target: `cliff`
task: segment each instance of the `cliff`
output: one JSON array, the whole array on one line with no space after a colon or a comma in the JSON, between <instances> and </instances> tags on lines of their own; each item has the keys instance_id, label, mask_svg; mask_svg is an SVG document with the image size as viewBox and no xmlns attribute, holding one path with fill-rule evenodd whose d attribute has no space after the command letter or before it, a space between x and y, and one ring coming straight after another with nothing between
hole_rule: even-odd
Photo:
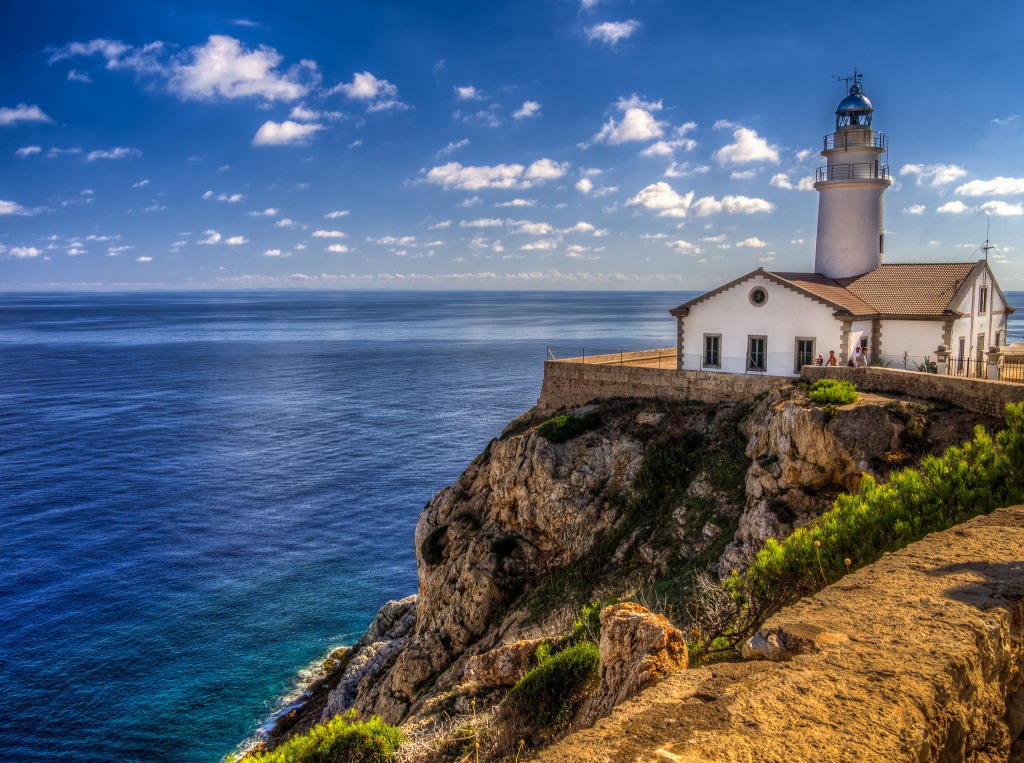
<instances>
[{"instance_id":1,"label":"cliff","mask_svg":"<svg viewBox=\"0 0 1024 763\"><path fill-rule=\"evenodd\" d=\"M592 728L574 734L541 753L536 760L565 763L645 761L708 762L729 760L891 763L945 761L1024 762L1024 507L1019 506L974 519L947 532L934 534L863 569L772 617L759 632L784 647L773 661L727 663L673 674L652 690L625 702Z\"/></svg>"},{"instance_id":2,"label":"cliff","mask_svg":"<svg viewBox=\"0 0 1024 763\"><path fill-rule=\"evenodd\" d=\"M619 399L574 408L561 421L533 411L516 420L475 459L455 484L441 491L423 510L416 532L420 595L386 605L358 644L340 654L305 707L282 718L269 743L353 708L360 716L379 715L423 740L421 760L454 758L452 717L480 712L493 721L493 753L499 756L509 743L497 708L508 690L534 663L534 653L541 640L564 637L583 604L596 599L634 599L668 615L663 623L639 612L615 612L608 617L635 617L633 630L647 632L644 643L631 643L623 627L617 640L601 631L602 677L599 693L580 710L577 725L598 719L616 703L687 662L673 645L690 621L691 593L696 572L741 569L766 538L783 536L822 513L841 490L856 490L865 472L883 480L892 469L968 437L979 417L948 406L870 394L832 413L808 402L802 388L775 390L753 406ZM608 672L609 656L637 667L630 671Z\"/></svg>"}]
</instances>

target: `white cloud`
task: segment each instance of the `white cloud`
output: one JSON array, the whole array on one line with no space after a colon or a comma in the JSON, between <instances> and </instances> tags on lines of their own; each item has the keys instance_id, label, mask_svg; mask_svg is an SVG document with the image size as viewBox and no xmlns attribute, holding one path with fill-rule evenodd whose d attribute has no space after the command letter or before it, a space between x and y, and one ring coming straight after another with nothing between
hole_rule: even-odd
<instances>
[{"instance_id":1,"label":"white cloud","mask_svg":"<svg viewBox=\"0 0 1024 763\"><path fill-rule=\"evenodd\" d=\"M719 201L712 197L704 197L693 203L692 210L696 216L706 216L717 213L738 214L768 213L774 210L774 205L764 199L727 195Z\"/></svg>"},{"instance_id":2,"label":"white cloud","mask_svg":"<svg viewBox=\"0 0 1024 763\"><path fill-rule=\"evenodd\" d=\"M153 261L153 257L144 255L136 258L136 262L147 263Z\"/></svg>"},{"instance_id":3,"label":"white cloud","mask_svg":"<svg viewBox=\"0 0 1024 763\"><path fill-rule=\"evenodd\" d=\"M267 208L261 211L251 211L246 213L247 216L252 216L256 217L263 216L271 217L279 214L280 210L276 208Z\"/></svg>"},{"instance_id":4,"label":"white cloud","mask_svg":"<svg viewBox=\"0 0 1024 763\"><path fill-rule=\"evenodd\" d=\"M369 72L365 71L361 73L354 73L352 83L341 83L327 93L341 92L352 100L367 102L367 110L372 112L391 109L405 109L409 107L398 99L398 88L387 80L379 79Z\"/></svg>"},{"instance_id":5,"label":"white cloud","mask_svg":"<svg viewBox=\"0 0 1024 763\"><path fill-rule=\"evenodd\" d=\"M470 143L469 139L462 139L458 141L449 142L447 146L439 150L435 155L439 157L450 154L459 149L466 146Z\"/></svg>"},{"instance_id":6,"label":"white cloud","mask_svg":"<svg viewBox=\"0 0 1024 763\"><path fill-rule=\"evenodd\" d=\"M499 227L504 226L505 222L504 220L495 218L483 218L470 221L460 221L460 227L478 228L491 227Z\"/></svg>"},{"instance_id":7,"label":"white cloud","mask_svg":"<svg viewBox=\"0 0 1024 763\"><path fill-rule=\"evenodd\" d=\"M526 100L518 110L513 113L513 119L520 120L540 115L541 106L538 102L530 100Z\"/></svg>"},{"instance_id":8,"label":"white cloud","mask_svg":"<svg viewBox=\"0 0 1024 763\"><path fill-rule=\"evenodd\" d=\"M1024 178L1003 177L999 176L989 180L979 180L971 181L956 188L955 192L957 195L974 196L1024 194Z\"/></svg>"},{"instance_id":9,"label":"white cloud","mask_svg":"<svg viewBox=\"0 0 1024 763\"><path fill-rule=\"evenodd\" d=\"M205 45L189 48L183 60L172 64L169 83L172 90L183 98L199 100L218 98L260 97L268 101L291 101L304 97L308 91L307 86L298 81L302 67L296 67L284 73L276 71L283 58L275 49L264 45L254 50L246 50L237 39L224 35L211 35Z\"/></svg>"},{"instance_id":10,"label":"white cloud","mask_svg":"<svg viewBox=\"0 0 1024 763\"><path fill-rule=\"evenodd\" d=\"M132 184L132 188L141 188L150 185L151 181L148 179L144 179Z\"/></svg>"},{"instance_id":11,"label":"white cloud","mask_svg":"<svg viewBox=\"0 0 1024 763\"><path fill-rule=\"evenodd\" d=\"M765 139L759 136L755 130L743 127L737 127L733 132L734 142L724 146L714 154L714 158L721 164L734 164L765 161L777 163L779 159L778 147L769 145ZM715 126L724 126L728 123L720 122Z\"/></svg>"},{"instance_id":12,"label":"white cloud","mask_svg":"<svg viewBox=\"0 0 1024 763\"><path fill-rule=\"evenodd\" d=\"M30 216L34 212L15 202L11 201L0 200L0 215L9 215Z\"/></svg>"},{"instance_id":13,"label":"white cloud","mask_svg":"<svg viewBox=\"0 0 1024 763\"><path fill-rule=\"evenodd\" d=\"M795 187L790 180L788 173L778 173L773 176L769 182L771 186L787 190L793 190L810 191L815 189L813 187L814 181L813 177L808 176L800 179Z\"/></svg>"},{"instance_id":14,"label":"white cloud","mask_svg":"<svg viewBox=\"0 0 1024 763\"><path fill-rule=\"evenodd\" d=\"M279 249L267 249L263 254L263 256L270 257L278 257L282 255L282 251Z\"/></svg>"},{"instance_id":15,"label":"white cloud","mask_svg":"<svg viewBox=\"0 0 1024 763\"><path fill-rule=\"evenodd\" d=\"M36 154L41 153L42 150L40 146L26 146L18 149L14 152L15 156L23 158Z\"/></svg>"},{"instance_id":16,"label":"white cloud","mask_svg":"<svg viewBox=\"0 0 1024 763\"><path fill-rule=\"evenodd\" d=\"M223 239L221 234L214 230L208 230L204 233L206 237L198 241L197 243L205 245L212 245L220 243Z\"/></svg>"},{"instance_id":17,"label":"white cloud","mask_svg":"<svg viewBox=\"0 0 1024 763\"><path fill-rule=\"evenodd\" d=\"M224 243L231 246L235 246L244 244L249 242L245 237L239 235L230 237L224 240Z\"/></svg>"},{"instance_id":18,"label":"white cloud","mask_svg":"<svg viewBox=\"0 0 1024 763\"><path fill-rule=\"evenodd\" d=\"M914 204L916 205L911 205L902 209L903 213L911 215L923 215L926 210L926 206L922 204Z\"/></svg>"},{"instance_id":19,"label":"white cloud","mask_svg":"<svg viewBox=\"0 0 1024 763\"><path fill-rule=\"evenodd\" d=\"M509 221L515 228L513 232L518 233L532 235L549 235L553 230L552 226L548 223L544 222L516 221L517 222Z\"/></svg>"},{"instance_id":20,"label":"white cloud","mask_svg":"<svg viewBox=\"0 0 1024 763\"><path fill-rule=\"evenodd\" d=\"M537 239L519 247L521 251L548 251L556 249L559 245L559 239L553 238L546 239Z\"/></svg>"},{"instance_id":21,"label":"white cloud","mask_svg":"<svg viewBox=\"0 0 1024 763\"><path fill-rule=\"evenodd\" d=\"M470 208L478 205L483 203L483 199L478 196L474 196L465 199L459 202L457 206L461 208Z\"/></svg>"},{"instance_id":22,"label":"white cloud","mask_svg":"<svg viewBox=\"0 0 1024 763\"><path fill-rule=\"evenodd\" d=\"M87 73L79 71L75 69L70 69L67 75L67 81L75 81L87 84L91 84L94 80Z\"/></svg>"},{"instance_id":23,"label":"white cloud","mask_svg":"<svg viewBox=\"0 0 1024 763\"><path fill-rule=\"evenodd\" d=\"M927 183L932 186L938 187L958 180L968 174L965 169L956 165L934 164L905 164L900 170L901 175L915 175L917 186Z\"/></svg>"},{"instance_id":24,"label":"white cloud","mask_svg":"<svg viewBox=\"0 0 1024 763\"><path fill-rule=\"evenodd\" d=\"M342 238L347 236L344 232L336 230L316 230L311 235L318 238Z\"/></svg>"},{"instance_id":25,"label":"white cloud","mask_svg":"<svg viewBox=\"0 0 1024 763\"><path fill-rule=\"evenodd\" d=\"M740 246L754 248L765 248L768 244L757 237L751 237L736 243L736 246Z\"/></svg>"},{"instance_id":26,"label":"white cloud","mask_svg":"<svg viewBox=\"0 0 1024 763\"><path fill-rule=\"evenodd\" d=\"M428 227L429 230L437 230L446 229L450 227L453 221L449 220L445 220L437 223L433 224Z\"/></svg>"},{"instance_id":27,"label":"white cloud","mask_svg":"<svg viewBox=\"0 0 1024 763\"><path fill-rule=\"evenodd\" d=\"M350 251L349 247L345 245L341 244L330 244L326 249L326 251L334 253L346 253Z\"/></svg>"},{"instance_id":28,"label":"white cloud","mask_svg":"<svg viewBox=\"0 0 1024 763\"><path fill-rule=\"evenodd\" d=\"M684 240L680 239L669 242L666 242L667 246L681 253L690 254L699 254L703 252L703 248Z\"/></svg>"},{"instance_id":29,"label":"white cloud","mask_svg":"<svg viewBox=\"0 0 1024 763\"><path fill-rule=\"evenodd\" d=\"M321 124L313 122L300 123L289 120L279 123L267 120L259 129L252 140L252 145L257 146L284 145L306 145L316 133L325 127Z\"/></svg>"},{"instance_id":30,"label":"white cloud","mask_svg":"<svg viewBox=\"0 0 1024 763\"><path fill-rule=\"evenodd\" d=\"M1024 215L1024 203L1010 204L997 200L993 200L981 204L978 208L978 212L991 216L1019 216Z\"/></svg>"},{"instance_id":31,"label":"white cloud","mask_svg":"<svg viewBox=\"0 0 1024 763\"><path fill-rule=\"evenodd\" d=\"M367 237L367 242L390 246L411 246L416 244L416 236L383 236L378 238Z\"/></svg>"},{"instance_id":32,"label":"white cloud","mask_svg":"<svg viewBox=\"0 0 1024 763\"><path fill-rule=\"evenodd\" d=\"M585 177L579 180L575 185L576 189L585 194L589 194L593 190L594 184L589 178Z\"/></svg>"},{"instance_id":33,"label":"white cloud","mask_svg":"<svg viewBox=\"0 0 1024 763\"><path fill-rule=\"evenodd\" d=\"M459 100L485 100L486 96L474 86L455 86L453 89L456 95Z\"/></svg>"},{"instance_id":34,"label":"white cloud","mask_svg":"<svg viewBox=\"0 0 1024 763\"><path fill-rule=\"evenodd\" d=\"M427 181L446 188L472 191L487 188L505 189L518 188L529 188L563 176L567 170L568 164L561 164L545 158L537 161L526 167L520 164L502 164L491 166L464 166L457 162L453 162L430 169L425 176Z\"/></svg>"},{"instance_id":35,"label":"white cloud","mask_svg":"<svg viewBox=\"0 0 1024 763\"><path fill-rule=\"evenodd\" d=\"M732 171L730 174L730 179L737 180L745 180L752 179L757 176L759 170L745 170L743 171Z\"/></svg>"},{"instance_id":36,"label":"white cloud","mask_svg":"<svg viewBox=\"0 0 1024 763\"><path fill-rule=\"evenodd\" d=\"M685 162L680 164L673 161L665 171L664 175L671 178L686 177L709 173L710 167L703 165L697 165L691 166L689 162Z\"/></svg>"},{"instance_id":37,"label":"white cloud","mask_svg":"<svg viewBox=\"0 0 1024 763\"><path fill-rule=\"evenodd\" d=\"M216 194L211 190L207 190L201 197L201 199L206 200L214 199L215 200L228 203L238 203L245 200L246 196L240 193L230 194L222 193Z\"/></svg>"},{"instance_id":38,"label":"white cloud","mask_svg":"<svg viewBox=\"0 0 1024 763\"><path fill-rule=\"evenodd\" d=\"M589 39L605 43L613 47L622 40L627 39L640 27L640 22L631 19L626 21L616 22L603 22L585 29L586 34Z\"/></svg>"},{"instance_id":39,"label":"white cloud","mask_svg":"<svg viewBox=\"0 0 1024 763\"><path fill-rule=\"evenodd\" d=\"M685 217L695 195L693 191L681 196L665 182L657 182L646 187L626 202L627 206L634 207L642 207L646 209L659 212L659 216L666 216Z\"/></svg>"},{"instance_id":40,"label":"white cloud","mask_svg":"<svg viewBox=\"0 0 1024 763\"><path fill-rule=\"evenodd\" d=\"M530 199L516 198L508 201L496 203L492 205L497 208L512 207L532 207L536 205L536 200Z\"/></svg>"},{"instance_id":41,"label":"white cloud","mask_svg":"<svg viewBox=\"0 0 1024 763\"><path fill-rule=\"evenodd\" d=\"M324 215L325 218L330 219L336 219L347 216L350 214L348 210L336 210L328 213Z\"/></svg>"},{"instance_id":42,"label":"white cloud","mask_svg":"<svg viewBox=\"0 0 1024 763\"><path fill-rule=\"evenodd\" d=\"M937 212L941 214L963 214L969 211L969 209L962 201L956 200L945 203L939 207L938 206Z\"/></svg>"},{"instance_id":43,"label":"white cloud","mask_svg":"<svg viewBox=\"0 0 1024 763\"><path fill-rule=\"evenodd\" d=\"M78 147L74 147L63 149L52 147L47 151L46 156L48 158L54 158L65 154L74 155L82 153L82 149Z\"/></svg>"},{"instance_id":44,"label":"white cloud","mask_svg":"<svg viewBox=\"0 0 1024 763\"><path fill-rule=\"evenodd\" d=\"M274 224L276 227L285 228L293 228L297 227L297 223L293 220L289 218L283 218Z\"/></svg>"},{"instance_id":45,"label":"white cloud","mask_svg":"<svg viewBox=\"0 0 1024 763\"><path fill-rule=\"evenodd\" d=\"M599 258L595 255L588 254L593 248L577 244L572 244L567 247L565 252L566 256L572 258L593 260Z\"/></svg>"},{"instance_id":46,"label":"white cloud","mask_svg":"<svg viewBox=\"0 0 1024 763\"><path fill-rule=\"evenodd\" d=\"M685 138L668 141L658 141L649 146L641 151L640 155L646 157L670 157L674 156L677 150L688 152L694 149L697 145L696 140Z\"/></svg>"},{"instance_id":47,"label":"white cloud","mask_svg":"<svg viewBox=\"0 0 1024 763\"><path fill-rule=\"evenodd\" d=\"M302 104L295 105L289 114L290 119L306 122L313 122L321 118L320 112L311 109Z\"/></svg>"},{"instance_id":48,"label":"white cloud","mask_svg":"<svg viewBox=\"0 0 1024 763\"><path fill-rule=\"evenodd\" d=\"M47 115L36 105L29 106L26 104L22 103L13 108L5 107L0 108L0 126L9 126L21 123L51 123L54 121Z\"/></svg>"},{"instance_id":49,"label":"white cloud","mask_svg":"<svg viewBox=\"0 0 1024 763\"><path fill-rule=\"evenodd\" d=\"M574 233L586 233L595 231L595 226L587 222L581 221L570 227L563 232L567 234Z\"/></svg>"},{"instance_id":50,"label":"white cloud","mask_svg":"<svg viewBox=\"0 0 1024 763\"><path fill-rule=\"evenodd\" d=\"M91 151L86 157L86 161L90 162L101 159L119 160L124 159L137 158L142 156L142 152L136 148L118 147L108 150L99 150Z\"/></svg>"},{"instance_id":51,"label":"white cloud","mask_svg":"<svg viewBox=\"0 0 1024 763\"><path fill-rule=\"evenodd\" d=\"M33 258L38 256L43 253L40 249L30 246L26 247L14 246L6 250L8 254L14 257L23 259L26 258Z\"/></svg>"},{"instance_id":52,"label":"white cloud","mask_svg":"<svg viewBox=\"0 0 1024 763\"><path fill-rule=\"evenodd\" d=\"M108 247L107 252L107 256L115 257L124 252L132 250L135 247L131 245L122 245L118 246L112 246Z\"/></svg>"},{"instance_id":53,"label":"white cloud","mask_svg":"<svg viewBox=\"0 0 1024 763\"><path fill-rule=\"evenodd\" d=\"M665 124L657 120L652 113L652 109L629 105L623 110L624 114L620 122L616 122L614 118L610 119L590 141L581 145L585 147L599 143L605 143L611 145L618 145L626 142L651 140L663 137ZM621 99L619 105L623 104Z\"/></svg>"}]
</instances>

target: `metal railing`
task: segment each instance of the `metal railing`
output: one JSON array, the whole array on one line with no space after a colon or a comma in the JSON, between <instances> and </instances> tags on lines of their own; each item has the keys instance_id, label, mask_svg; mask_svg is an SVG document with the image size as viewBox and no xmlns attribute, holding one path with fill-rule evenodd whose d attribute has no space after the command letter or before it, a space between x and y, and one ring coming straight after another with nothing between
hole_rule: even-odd
<instances>
[{"instance_id":1,"label":"metal railing","mask_svg":"<svg viewBox=\"0 0 1024 763\"><path fill-rule=\"evenodd\" d=\"M585 348L559 347L549 345L546 349L546 359L550 361L596 365L631 366L672 370L676 368L677 360L675 348L665 348L634 351L625 351L589 350Z\"/></svg>"},{"instance_id":2,"label":"metal railing","mask_svg":"<svg viewBox=\"0 0 1024 763\"><path fill-rule=\"evenodd\" d=\"M887 151L888 145L887 136L883 133L859 129L852 129L848 131L842 131L826 135L823 140L824 150L855 148L862 148L866 147L882 149Z\"/></svg>"},{"instance_id":3,"label":"metal railing","mask_svg":"<svg viewBox=\"0 0 1024 763\"><path fill-rule=\"evenodd\" d=\"M836 164L818 168L816 172L816 182L840 180L889 179L889 165L873 163L855 163L853 164Z\"/></svg>"}]
</instances>

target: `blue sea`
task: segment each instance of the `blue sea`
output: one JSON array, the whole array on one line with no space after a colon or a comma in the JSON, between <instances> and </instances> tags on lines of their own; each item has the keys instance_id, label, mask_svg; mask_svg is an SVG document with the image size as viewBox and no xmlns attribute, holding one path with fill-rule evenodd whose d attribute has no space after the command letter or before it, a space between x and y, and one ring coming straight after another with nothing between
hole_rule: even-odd
<instances>
[{"instance_id":1,"label":"blue sea","mask_svg":"<svg viewBox=\"0 0 1024 763\"><path fill-rule=\"evenodd\" d=\"M417 591L413 531L419 512L436 491L455 480L471 459L511 420L537 401L545 356L674 346L674 323L667 310L693 295L682 293L279 292L3 295L0 299L0 714L0 761L219 761L280 709L305 667L359 636L382 603Z\"/></svg>"}]
</instances>

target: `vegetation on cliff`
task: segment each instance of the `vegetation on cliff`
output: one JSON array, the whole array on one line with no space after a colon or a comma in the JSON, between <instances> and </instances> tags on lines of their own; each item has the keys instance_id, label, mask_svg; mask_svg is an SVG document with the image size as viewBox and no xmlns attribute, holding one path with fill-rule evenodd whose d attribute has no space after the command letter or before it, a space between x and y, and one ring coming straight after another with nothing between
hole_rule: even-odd
<instances>
[{"instance_id":1,"label":"vegetation on cliff","mask_svg":"<svg viewBox=\"0 0 1024 763\"><path fill-rule=\"evenodd\" d=\"M744 574L735 573L718 588L704 585L705 627L696 629L699 652L726 652L753 633L767 617L784 606L825 587L848 572L876 561L886 552L901 549L931 533L946 529L997 508L1024 501L1024 404L1007 405L1005 425L993 438L979 425L972 440L962 446L949 446L941 456L926 456L919 468L897 470L884 485L865 474L858 494L840 494L833 507L808 528L799 528L782 541L769 539Z\"/></svg>"},{"instance_id":2,"label":"vegetation on cliff","mask_svg":"<svg viewBox=\"0 0 1024 763\"><path fill-rule=\"evenodd\" d=\"M272 751L246 757L247 763L391 763L404 737L398 729L383 722L376 716L365 722L355 720L355 712L333 718L325 724L315 726L305 733L294 736Z\"/></svg>"}]
</instances>

